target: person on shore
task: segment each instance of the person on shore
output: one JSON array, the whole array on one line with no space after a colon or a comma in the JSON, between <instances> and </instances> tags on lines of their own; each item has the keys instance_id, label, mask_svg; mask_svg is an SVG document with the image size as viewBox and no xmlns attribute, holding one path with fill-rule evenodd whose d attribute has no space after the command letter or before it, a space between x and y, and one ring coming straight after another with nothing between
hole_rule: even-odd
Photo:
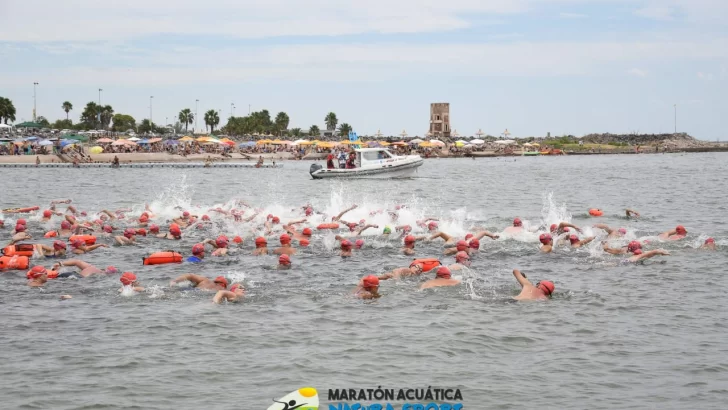
<instances>
[{"instance_id":1,"label":"person on shore","mask_svg":"<svg viewBox=\"0 0 728 410\"><path fill-rule=\"evenodd\" d=\"M379 278L374 275L369 275L360 280L358 285L353 292L355 297L362 299L373 299L381 297L378 291L379 289Z\"/></svg>"},{"instance_id":2,"label":"person on shore","mask_svg":"<svg viewBox=\"0 0 728 410\"><path fill-rule=\"evenodd\" d=\"M287 270L291 269L292 265L291 259L289 255L287 254L281 254L278 260L278 264L276 268L278 270Z\"/></svg>"},{"instance_id":3,"label":"person on shore","mask_svg":"<svg viewBox=\"0 0 728 410\"><path fill-rule=\"evenodd\" d=\"M266 238L262 237L257 237L255 240L255 244L256 248L253 252L253 256L266 255L270 254L269 253L267 246L267 242Z\"/></svg>"},{"instance_id":4,"label":"person on shore","mask_svg":"<svg viewBox=\"0 0 728 410\"><path fill-rule=\"evenodd\" d=\"M229 291L227 290L218 290L213 299L213 303L218 304L222 303L223 301L232 302L237 302L242 300L245 294L245 289L242 284L236 283L231 286Z\"/></svg>"},{"instance_id":5,"label":"person on shore","mask_svg":"<svg viewBox=\"0 0 728 410\"><path fill-rule=\"evenodd\" d=\"M674 229L662 233L657 237L663 240L668 240L673 241L683 239L687 236L687 231L684 226L679 225Z\"/></svg>"},{"instance_id":6,"label":"person on shore","mask_svg":"<svg viewBox=\"0 0 728 410\"><path fill-rule=\"evenodd\" d=\"M119 292L124 292L124 290L129 288L135 292L142 292L146 289L137 283L137 278L135 274L131 272L126 272L121 275L120 280L122 286L119 290Z\"/></svg>"},{"instance_id":7,"label":"person on shore","mask_svg":"<svg viewBox=\"0 0 728 410\"><path fill-rule=\"evenodd\" d=\"M519 301L544 300L549 299L553 293L555 289L553 282L549 281L539 281L535 286L527 279L526 275L522 273L518 270L514 268L513 274L517 281L521 285L522 289L518 296L512 298Z\"/></svg>"},{"instance_id":8,"label":"person on shore","mask_svg":"<svg viewBox=\"0 0 728 410\"><path fill-rule=\"evenodd\" d=\"M327 169L334 169L336 168L334 162L334 157L332 153L329 153L327 156Z\"/></svg>"},{"instance_id":9,"label":"person on shore","mask_svg":"<svg viewBox=\"0 0 728 410\"><path fill-rule=\"evenodd\" d=\"M112 161L112 168L119 168L120 164L119 159L117 155L115 155Z\"/></svg>"},{"instance_id":10,"label":"person on shore","mask_svg":"<svg viewBox=\"0 0 728 410\"><path fill-rule=\"evenodd\" d=\"M226 290L228 286L228 282L226 278L222 276L218 276L213 280L203 276L194 274L184 274L170 281L170 286L173 286L180 282L189 281L193 287L197 289L217 291L222 290Z\"/></svg>"},{"instance_id":11,"label":"person on shore","mask_svg":"<svg viewBox=\"0 0 728 410\"><path fill-rule=\"evenodd\" d=\"M420 290L428 289L433 287L456 286L462 283L460 280L454 279L451 278L451 272L449 268L445 266L440 266L437 271L435 279L428 280L420 286Z\"/></svg>"},{"instance_id":12,"label":"person on shore","mask_svg":"<svg viewBox=\"0 0 728 410\"><path fill-rule=\"evenodd\" d=\"M701 249L716 250L716 244L714 238L710 237L705 240L704 244L700 247Z\"/></svg>"},{"instance_id":13,"label":"person on shore","mask_svg":"<svg viewBox=\"0 0 728 410\"><path fill-rule=\"evenodd\" d=\"M579 248L591 242L596 238L594 237L588 237L580 241L578 236L574 234L573 234L569 236L570 247L575 248Z\"/></svg>"},{"instance_id":14,"label":"person on shore","mask_svg":"<svg viewBox=\"0 0 728 410\"><path fill-rule=\"evenodd\" d=\"M608 238L611 239L619 238L624 236L628 233L627 232L626 228L621 228L615 229L608 226L609 225L599 223L592 226L595 228L601 229L607 232Z\"/></svg>"},{"instance_id":15,"label":"person on shore","mask_svg":"<svg viewBox=\"0 0 728 410\"><path fill-rule=\"evenodd\" d=\"M61 261L53 265L51 269L53 271L59 271L60 268L65 267L73 267L79 270L76 272L69 272L59 273L58 278L63 278L73 276L84 278L96 274L111 274L118 273L118 269L112 266L108 266L104 271L95 266L87 262L76 259L70 259L68 260Z\"/></svg>"},{"instance_id":16,"label":"person on shore","mask_svg":"<svg viewBox=\"0 0 728 410\"><path fill-rule=\"evenodd\" d=\"M279 255L285 254L290 256L291 255L295 255L297 252L297 250L291 246L291 237L287 234L282 234L279 239L281 246L275 249L273 253Z\"/></svg>"}]
</instances>

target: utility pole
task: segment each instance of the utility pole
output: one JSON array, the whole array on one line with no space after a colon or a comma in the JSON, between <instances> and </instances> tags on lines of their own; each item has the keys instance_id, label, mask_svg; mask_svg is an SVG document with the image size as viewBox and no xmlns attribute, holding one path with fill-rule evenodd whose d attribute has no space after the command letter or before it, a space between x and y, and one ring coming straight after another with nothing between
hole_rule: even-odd
<instances>
[{"instance_id":1,"label":"utility pole","mask_svg":"<svg viewBox=\"0 0 728 410\"><path fill-rule=\"evenodd\" d=\"M231 117L235 116L234 115L234 107L235 109L234 103L231 103Z\"/></svg>"},{"instance_id":2,"label":"utility pole","mask_svg":"<svg viewBox=\"0 0 728 410\"><path fill-rule=\"evenodd\" d=\"M37 109L36 102L36 86L40 84L38 82L34 82L34 99L33 118L33 122L37 121L36 120L36 107Z\"/></svg>"},{"instance_id":3,"label":"utility pole","mask_svg":"<svg viewBox=\"0 0 728 410\"><path fill-rule=\"evenodd\" d=\"M251 113L251 106L249 103L249 116Z\"/></svg>"},{"instance_id":4,"label":"utility pole","mask_svg":"<svg viewBox=\"0 0 728 410\"><path fill-rule=\"evenodd\" d=\"M195 121L195 128L193 131L193 135L197 128L198 112L198 107L199 99L196 99L196 106L194 119Z\"/></svg>"},{"instance_id":5,"label":"utility pole","mask_svg":"<svg viewBox=\"0 0 728 410\"><path fill-rule=\"evenodd\" d=\"M153 100L154 96L150 96L150 133L153 132L153 107L152 109L153 104Z\"/></svg>"},{"instance_id":6,"label":"utility pole","mask_svg":"<svg viewBox=\"0 0 728 410\"><path fill-rule=\"evenodd\" d=\"M102 90L100 87L98 90L99 93L98 104L97 123L98 122L100 126L101 124L101 119L100 117L102 108L101 107L101 94Z\"/></svg>"}]
</instances>

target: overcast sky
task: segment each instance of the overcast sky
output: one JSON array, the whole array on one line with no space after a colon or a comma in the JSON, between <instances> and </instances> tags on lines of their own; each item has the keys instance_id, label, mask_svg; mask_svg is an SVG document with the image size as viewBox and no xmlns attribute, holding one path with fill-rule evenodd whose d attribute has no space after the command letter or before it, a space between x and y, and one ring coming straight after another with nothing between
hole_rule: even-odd
<instances>
[{"instance_id":1,"label":"overcast sky","mask_svg":"<svg viewBox=\"0 0 728 410\"><path fill-rule=\"evenodd\" d=\"M673 132L675 103L678 130L706 140L728 139L728 0L304 0L228 1L149 0L105 1L89 0L0 0L0 95L14 100L18 122L32 118L33 82L37 82L37 112L52 121L66 117L60 106L65 99L75 104L71 115L76 123L85 103L98 100L98 89L102 87L101 103L112 105L117 113L131 114L138 122L150 115L150 98L153 94L153 121L171 121L183 107L194 109L198 98L200 118L206 109L220 110L223 125L235 103L235 116L262 109L288 112L291 127L323 126L326 113L335 111L340 122L350 123L359 134L399 134L404 129L420 136L428 130L430 102L450 102L452 127L465 136L481 130L496 136L508 128L514 137L589 133L593 132L646 133Z\"/></svg>"}]
</instances>

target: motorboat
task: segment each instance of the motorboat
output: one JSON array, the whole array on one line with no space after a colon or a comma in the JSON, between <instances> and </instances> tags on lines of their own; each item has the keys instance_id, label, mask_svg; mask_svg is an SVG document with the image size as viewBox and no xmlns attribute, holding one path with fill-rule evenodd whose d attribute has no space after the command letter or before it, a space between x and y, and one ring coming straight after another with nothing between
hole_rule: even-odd
<instances>
[{"instance_id":1,"label":"motorboat","mask_svg":"<svg viewBox=\"0 0 728 410\"><path fill-rule=\"evenodd\" d=\"M354 168L326 168L318 164L312 164L310 168L310 174L313 179L344 178L395 178L410 177L416 172L417 168L423 164L424 160L418 155L398 156L391 153L385 148L359 148L354 150L356 156Z\"/></svg>"}]
</instances>

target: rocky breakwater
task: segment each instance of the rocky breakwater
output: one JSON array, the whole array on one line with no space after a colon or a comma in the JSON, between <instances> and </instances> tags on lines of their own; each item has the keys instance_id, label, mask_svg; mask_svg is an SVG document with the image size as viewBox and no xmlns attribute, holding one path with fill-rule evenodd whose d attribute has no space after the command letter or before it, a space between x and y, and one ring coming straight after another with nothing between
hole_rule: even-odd
<instances>
[{"instance_id":1,"label":"rocky breakwater","mask_svg":"<svg viewBox=\"0 0 728 410\"><path fill-rule=\"evenodd\" d=\"M607 133L603 134L589 134L582 137L581 139L584 143L603 144L618 143L623 144L625 143L634 146L659 146L672 149L703 148L713 147L715 144L705 141L700 141L686 133L654 134L614 134Z\"/></svg>"}]
</instances>

